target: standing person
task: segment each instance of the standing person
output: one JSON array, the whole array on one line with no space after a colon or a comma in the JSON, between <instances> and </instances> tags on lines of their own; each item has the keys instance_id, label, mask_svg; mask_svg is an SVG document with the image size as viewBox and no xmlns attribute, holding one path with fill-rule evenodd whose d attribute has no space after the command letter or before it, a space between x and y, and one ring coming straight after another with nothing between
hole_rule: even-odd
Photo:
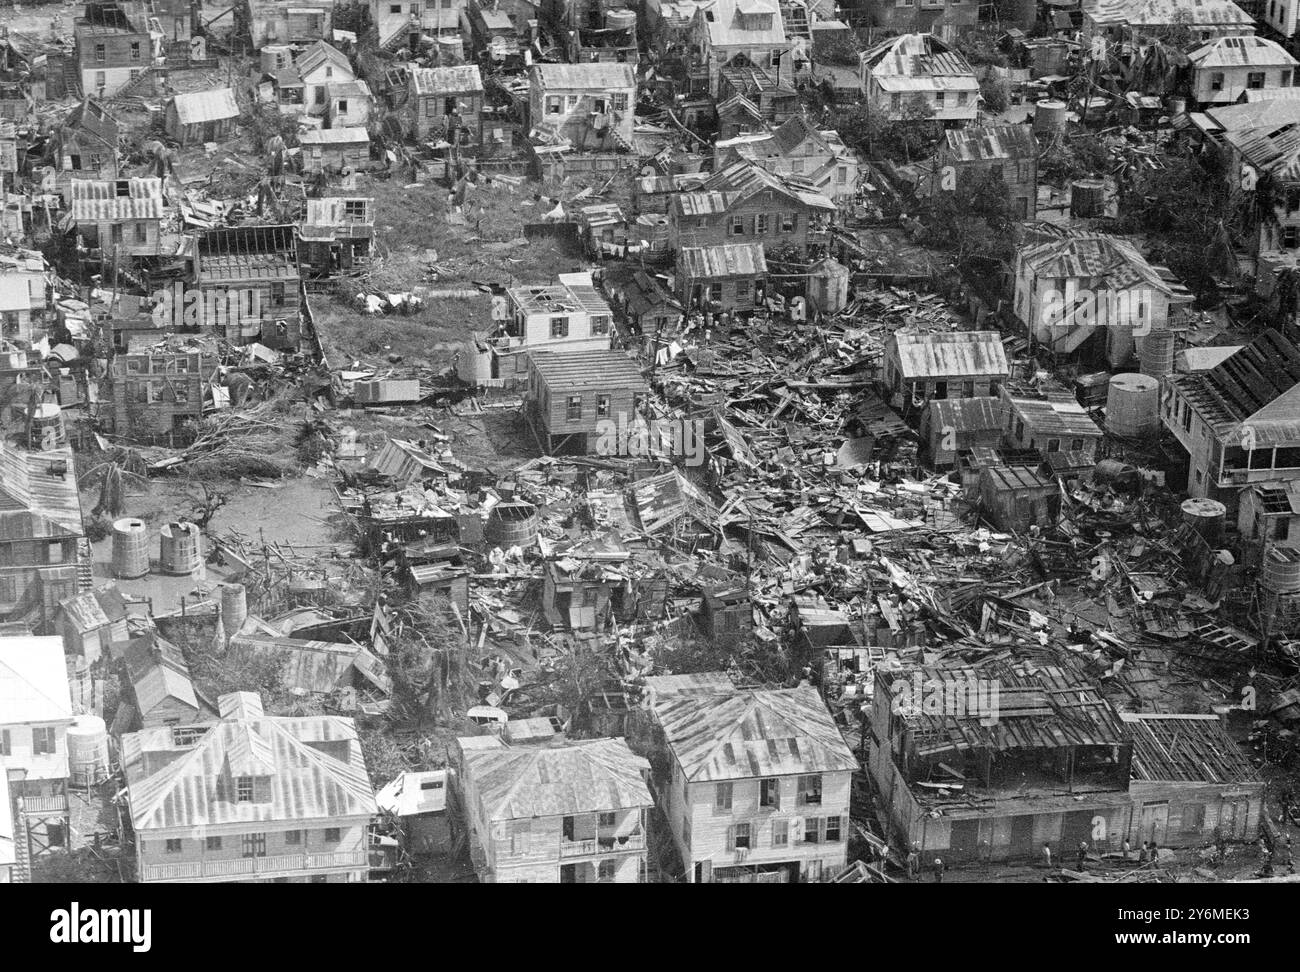
<instances>
[{"instance_id":1,"label":"standing person","mask_svg":"<svg viewBox=\"0 0 1300 972\"><path fill-rule=\"evenodd\" d=\"M1044 842L1042 849L1045 866L1050 870L1052 866L1052 852L1049 844Z\"/></svg>"},{"instance_id":2,"label":"standing person","mask_svg":"<svg viewBox=\"0 0 1300 972\"><path fill-rule=\"evenodd\" d=\"M919 876L919 859L920 855L918 843L914 842L909 850L907 854L906 861L907 871L909 879L914 880Z\"/></svg>"},{"instance_id":3,"label":"standing person","mask_svg":"<svg viewBox=\"0 0 1300 972\"><path fill-rule=\"evenodd\" d=\"M945 866L941 858L936 857L933 864L933 869L934 879L936 883L942 883Z\"/></svg>"},{"instance_id":4,"label":"standing person","mask_svg":"<svg viewBox=\"0 0 1300 972\"><path fill-rule=\"evenodd\" d=\"M1080 871L1084 870L1087 862L1088 846L1087 841L1081 841L1078 850L1078 867Z\"/></svg>"},{"instance_id":5,"label":"standing person","mask_svg":"<svg viewBox=\"0 0 1300 972\"><path fill-rule=\"evenodd\" d=\"M1129 840L1125 839L1123 843L1123 856L1126 863L1130 858L1131 846Z\"/></svg>"}]
</instances>

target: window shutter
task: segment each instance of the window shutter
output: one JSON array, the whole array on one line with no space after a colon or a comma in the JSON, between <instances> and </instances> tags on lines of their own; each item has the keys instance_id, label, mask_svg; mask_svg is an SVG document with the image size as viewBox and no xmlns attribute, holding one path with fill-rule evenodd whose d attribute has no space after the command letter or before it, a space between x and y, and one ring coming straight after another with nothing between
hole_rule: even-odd
<instances>
[{"instance_id":1,"label":"window shutter","mask_svg":"<svg viewBox=\"0 0 1300 972\"><path fill-rule=\"evenodd\" d=\"M727 827L726 838L726 849L729 851L735 851L735 825L731 825Z\"/></svg>"}]
</instances>

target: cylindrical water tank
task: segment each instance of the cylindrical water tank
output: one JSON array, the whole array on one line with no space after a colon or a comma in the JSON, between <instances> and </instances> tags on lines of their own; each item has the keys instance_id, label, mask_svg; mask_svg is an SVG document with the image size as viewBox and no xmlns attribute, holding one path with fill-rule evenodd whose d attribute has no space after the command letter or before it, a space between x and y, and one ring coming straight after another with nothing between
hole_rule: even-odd
<instances>
[{"instance_id":1,"label":"cylindrical water tank","mask_svg":"<svg viewBox=\"0 0 1300 972\"><path fill-rule=\"evenodd\" d=\"M1267 547L1262 560L1259 583L1266 588L1280 594L1292 594L1300 592L1300 547L1287 544L1274 544Z\"/></svg>"},{"instance_id":2,"label":"cylindrical water tank","mask_svg":"<svg viewBox=\"0 0 1300 972\"><path fill-rule=\"evenodd\" d=\"M681 153L672 158L669 165L670 174L676 175L700 173L704 159L701 153Z\"/></svg>"},{"instance_id":3,"label":"cylindrical water tank","mask_svg":"<svg viewBox=\"0 0 1300 972\"><path fill-rule=\"evenodd\" d=\"M609 30L629 30L636 24L636 15L634 11L626 9L608 10L604 18L605 28Z\"/></svg>"},{"instance_id":4,"label":"cylindrical water tank","mask_svg":"<svg viewBox=\"0 0 1300 972\"><path fill-rule=\"evenodd\" d=\"M1167 100L1167 106L1168 112L1171 117L1175 117L1186 113L1186 107L1187 99L1183 96L1170 96Z\"/></svg>"},{"instance_id":5,"label":"cylindrical water tank","mask_svg":"<svg viewBox=\"0 0 1300 972\"><path fill-rule=\"evenodd\" d=\"M538 534L538 510L533 504L522 502L498 503L489 513L484 536L494 546L507 550L513 546L525 547L531 544Z\"/></svg>"},{"instance_id":6,"label":"cylindrical water tank","mask_svg":"<svg viewBox=\"0 0 1300 972\"><path fill-rule=\"evenodd\" d=\"M113 522L112 541L112 559L114 575L120 579L134 579L148 575L150 566L148 543L148 530L144 521L133 518L122 518Z\"/></svg>"},{"instance_id":7,"label":"cylindrical water tank","mask_svg":"<svg viewBox=\"0 0 1300 972\"><path fill-rule=\"evenodd\" d=\"M292 62L292 56L291 49L284 45L268 45L261 48L261 66L263 74L272 74L289 67Z\"/></svg>"},{"instance_id":8,"label":"cylindrical water tank","mask_svg":"<svg viewBox=\"0 0 1300 972\"><path fill-rule=\"evenodd\" d=\"M67 444L66 430L60 405L46 402L36 405L32 416L30 440L30 448L37 450L47 450L61 448Z\"/></svg>"},{"instance_id":9,"label":"cylindrical water tank","mask_svg":"<svg viewBox=\"0 0 1300 972\"><path fill-rule=\"evenodd\" d=\"M224 630L227 638L232 637L237 634L247 617L247 599L245 585L237 583L222 583L220 587L221 616Z\"/></svg>"},{"instance_id":10,"label":"cylindrical water tank","mask_svg":"<svg viewBox=\"0 0 1300 972\"><path fill-rule=\"evenodd\" d=\"M439 36L436 42L436 49L441 66L453 66L459 64L464 59L464 49L462 40L459 35Z\"/></svg>"},{"instance_id":11,"label":"cylindrical water tank","mask_svg":"<svg viewBox=\"0 0 1300 972\"><path fill-rule=\"evenodd\" d=\"M669 241L669 222L666 216L658 214L644 214L637 217L636 224L640 239L648 243L651 249L656 250L665 248Z\"/></svg>"},{"instance_id":12,"label":"cylindrical water tank","mask_svg":"<svg viewBox=\"0 0 1300 972\"><path fill-rule=\"evenodd\" d=\"M1151 376L1131 373L1113 375L1109 383L1106 408L1106 424L1108 429L1116 435L1127 437L1140 437L1156 431L1159 426L1159 380Z\"/></svg>"},{"instance_id":13,"label":"cylindrical water tank","mask_svg":"<svg viewBox=\"0 0 1300 972\"><path fill-rule=\"evenodd\" d=\"M1101 179L1082 179L1071 182L1071 215L1077 218L1093 218L1105 216L1105 182Z\"/></svg>"},{"instance_id":14,"label":"cylindrical water tank","mask_svg":"<svg viewBox=\"0 0 1300 972\"><path fill-rule=\"evenodd\" d=\"M66 732L70 785L78 787L88 787L97 785L109 777L109 756L107 730L104 719L91 715L78 715Z\"/></svg>"},{"instance_id":15,"label":"cylindrical water tank","mask_svg":"<svg viewBox=\"0 0 1300 972\"><path fill-rule=\"evenodd\" d=\"M1181 503L1181 513L1184 524L1191 526L1212 548L1219 544L1223 536L1227 510L1223 503L1207 498L1190 498Z\"/></svg>"},{"instance_id":16,"label":"cylindrical water tank","mask_svg":"<svg viewBox=\"0 0 1300 972\"><path fill-rule=\"evenodd\" d=\"M1174 369L1175 345L1175 337L1172 331L1161 329L1152 331L1141 339L1141 349L1139 353L1140 369L1141 373L1158 379L1172 373Z\"/></svg>"},{"instance_id":17,"label":"cylindrical water tank","mask_svg":"<svg viewBox=\"0 0 1300 972\"><path fill-rule=\"evenodd\" d=\"M172 522L163 525L160 532L160 573L178 575L190 574L202 566L202 555L201 532L197 525L189 522Z\"/></svg>"},{"instance_id":18,"label":"cylindrical water tank","mask_svg":"<svg viewBox=\"0 0 1300 972\"><path fill-rule=\"evenodd\" d=\"M1067 119L1067 106L1065 102L1054 100L1041 100L1035 103L1033 129L1036 135L1054 134L1065 131Z\"/></svg>"}]
</instances>

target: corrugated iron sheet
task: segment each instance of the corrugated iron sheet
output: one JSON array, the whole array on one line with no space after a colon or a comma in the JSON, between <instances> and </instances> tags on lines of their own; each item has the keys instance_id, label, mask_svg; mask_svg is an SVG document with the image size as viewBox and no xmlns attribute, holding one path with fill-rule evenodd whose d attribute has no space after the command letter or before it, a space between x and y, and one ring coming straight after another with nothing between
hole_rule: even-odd
<instances>
[{"instance_id":1,"label":"corrugated iron sheet","mask_svg":"<svg viewBox=\"0 0 1300 972\"><path fill-rule=\"evenodd\" d=\"M756 243L741 244L725 244L701 247L683 247L679 252L678 261L683 273L692 279L705 279L735 277L752 277L768 273L763 245Z\"/></svg>"}]
</instances>

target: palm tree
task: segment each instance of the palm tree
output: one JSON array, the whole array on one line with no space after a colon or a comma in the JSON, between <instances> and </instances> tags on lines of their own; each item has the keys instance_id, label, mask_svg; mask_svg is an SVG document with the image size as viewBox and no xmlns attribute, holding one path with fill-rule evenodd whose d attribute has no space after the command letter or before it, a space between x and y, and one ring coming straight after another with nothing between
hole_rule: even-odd
<instances>
[{"instance_id":1,"label":"palm tree","mask_svg":"<svg viewBox=\"0 0 1300 972\"><path fill-rule=\"evenodd\" d=\"M94 517L105 515L115 518L121 515L125 510L128 487L138 487L146 482L144 461L134 449L119 448L106 455L105 459L83 474L79 481L81 487L98 482L99 492L96 504L91 512Z\"/></svg>"}]
</instances>

